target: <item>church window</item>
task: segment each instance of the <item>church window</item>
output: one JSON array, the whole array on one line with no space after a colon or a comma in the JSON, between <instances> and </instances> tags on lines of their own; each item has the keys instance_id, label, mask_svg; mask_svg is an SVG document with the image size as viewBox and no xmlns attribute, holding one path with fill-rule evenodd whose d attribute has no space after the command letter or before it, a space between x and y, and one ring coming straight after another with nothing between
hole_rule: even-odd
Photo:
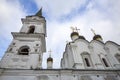
<instances>
[{"instance_id":1,"label":"church window","mask_svg":"<svg viewBox=\"0 0 120 80\"><path fill-rule=\"evenodd\" d=\"M89 54L87 53L82 53L81 56L82 56L85 67L91 67L92 65L91 59Z\"/></svg>"},{"instance_id":2,"label":"church window","mask_svg":"<svg viewBox=\"0 0 120 80\"><path fill-rule=\"evenodd\" d=\"M120 63L120 54L117 53L115 56L119 63Z\"/></svg>"},{"instance_id":3,"label":"church window","mask_svg":"<svg viewBox=\"0 0 120 80\"><path fill-rule=\"evenodd\" d=\"M34 33L35 29L35 26L30 26L28 33Z\"/></svg>"},{"instance_id":4,"label":"church window","mask_svg":"<svg viewBox=\"0 0 120 80\"><path fill-rule=\"evenodd\" d=\"M88 67L90 67L90 64L88 58L86 58L84 59L87 66Z\"/></svg>"},{"instance_id":5,"label":"church window","mask_svg":"<svg viewBox=\"0 0 120 80\"><path fill-rule=\"evenodd\" d=\"M19 49L19 53L18 51L19 55L28 55L29 53L29 47L27 46L23 46Z\"/></svg>"},{"instance_id":6,"label":"church window","mask_svg":"<svg viewBox=\"0 0 120 80\"><path fill-rule=\"evenodd\" d=\"M109 67L109 66L105 58L102 58L102 60L105 66L108 67Z\"/></svg>"}]
</instances>

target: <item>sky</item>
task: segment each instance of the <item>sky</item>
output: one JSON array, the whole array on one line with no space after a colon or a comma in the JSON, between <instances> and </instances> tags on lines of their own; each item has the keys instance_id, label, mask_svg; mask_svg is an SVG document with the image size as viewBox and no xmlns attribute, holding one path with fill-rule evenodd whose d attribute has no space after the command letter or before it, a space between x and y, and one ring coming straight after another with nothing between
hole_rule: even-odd
<instances>
[{"instance_id":1,"label":"sky","mask_svg":"<svg viewBox=\"0 0 120 80\"><path fill-rule=\"evenodd\" d=\"M107 40L113 41L119 44L120 44L120 0L0 0L0 45L0 57L1 59L7 49L13 38L12 37L11 32L19 32L22 26L21 18L25 18L25 16L32 15L34 15L42 7L43 12L43 16L44 16L47 22L47 33L46 42L47 50L45 54L44 52L43 59L43 68L46 68L46 60L48 57L50 48L52 51L52 53L51 54L54 60L53 67L56 68L60 68L60 61L63 55L63 53L65 50L66 41L71 41L70 35L72 31L71 30L70 28L71 26L76 27L79 29L80 29L79 34L84 36L88 41L91 41L94 35L93 34L91 31L91 28L95 30L96 34L100 34L102 37L104 42L109 41Z\"/></svg>"}]
</instances>

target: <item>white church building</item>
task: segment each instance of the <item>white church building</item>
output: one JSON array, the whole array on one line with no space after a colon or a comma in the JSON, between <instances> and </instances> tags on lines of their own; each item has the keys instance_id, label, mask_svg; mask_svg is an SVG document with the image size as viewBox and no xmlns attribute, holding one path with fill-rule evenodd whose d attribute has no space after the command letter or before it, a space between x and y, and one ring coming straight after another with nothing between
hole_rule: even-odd
<instances>
[{"instance_id":1,"label":"white church building","mask_svg":"<svg viewBox=\"0 0 120 80\"><path fill-rule=\"evenodd\" d=\"M61 65L60 69L56 69L52 68L54 59L50 56L47 60L47 69L43 69L42 67L43 53L46 52L46 26L46 22L45 17L42 16L42 9L41 9L34 15L30 16L26 16L26 18L21 19L23 25L20 31L18 32L12 32L13 39L11 43L5 53L0 62L0 80L120 80L120 45L112 41L103 42L101 35L95 34L92 41L90 41L86 40L84 36L80 35L77 31L77 29L73 28L73 32L70 34L72 41L67 43L61 61Z\"/></svg>"}]
</instances>

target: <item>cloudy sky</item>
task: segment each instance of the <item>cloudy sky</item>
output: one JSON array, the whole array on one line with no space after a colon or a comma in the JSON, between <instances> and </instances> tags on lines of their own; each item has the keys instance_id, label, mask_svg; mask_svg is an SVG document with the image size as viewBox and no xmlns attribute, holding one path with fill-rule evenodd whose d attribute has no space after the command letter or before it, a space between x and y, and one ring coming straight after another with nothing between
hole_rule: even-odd
<instances>
[{"instance_id":1,"label":"cloudy sky","mask_svg":"<svg viewBox=\"0 0 120 80\"><path fill-rule=\"evenodd\" d=\"M66 41L71 41L70 37L70 33L72 32L70 29L71 26L76 27L80 29L79 33L85 37L88 41L91 41L93 37L93 34L90 29L92 28L95 30L96 34L98 34L102 35L104 42L108 41L109 40L113 41L119 44L120 44L120 0L0 0L0 46L0 57L1 59L4 54L4 53L8 47L8 46L11 42L13 38L12 37L11 32L19 32L20 28L22 27L21 18L25 18L25 16L32 15L34 15L42 6L43 10L43 16L46 18L47 22L47 39L46 37L47 44L47 51L44 55L43 63L43 67L46 68L46 60L49 54L48 53L48 52L51 48L52 52L52 56L54 59L54 68L59 68L60 66L60 60L65 49Z\"/></svg>"}]
</instances>

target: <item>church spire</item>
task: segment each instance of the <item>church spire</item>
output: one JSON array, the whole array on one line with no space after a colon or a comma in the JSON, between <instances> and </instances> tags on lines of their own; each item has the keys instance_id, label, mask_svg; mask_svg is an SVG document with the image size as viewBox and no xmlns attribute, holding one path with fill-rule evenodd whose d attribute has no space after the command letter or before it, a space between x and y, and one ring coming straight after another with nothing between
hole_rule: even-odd
<instances>
[{"instance_id":1,"label":"church spire","mask_svg":"<svg viewBox=\"0 0 120 80\"><path fill-rule=\"evenodd\" d=\"M37 16L42 17L42 8L34 15Z\"/></svg>"}]
</instances>

